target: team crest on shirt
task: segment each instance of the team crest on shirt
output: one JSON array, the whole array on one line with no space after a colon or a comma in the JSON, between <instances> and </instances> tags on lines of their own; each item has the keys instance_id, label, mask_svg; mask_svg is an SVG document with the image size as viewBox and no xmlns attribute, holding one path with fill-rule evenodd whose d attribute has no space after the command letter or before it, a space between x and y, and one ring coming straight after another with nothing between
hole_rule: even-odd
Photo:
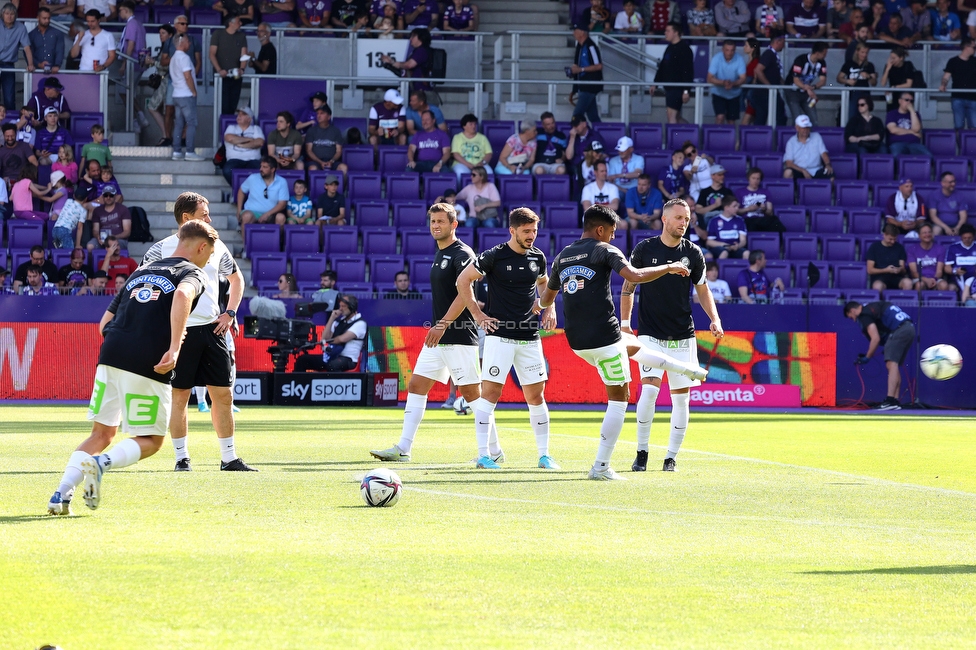
<instances>
[{"instance_id":1,"label":"team crest on shirt","mask_svg":"<svg viewBox=\"0 0 976 650\"><path fill-rule=\"evenodd\" d=\"M134 299L138 302L144 304L149 302L158 300L161 293L161 290L148 286L144 286L133 289L130 294L130 298Z\"/></svg>"},{"instance_id":2,"label":"team crest on shirt","mask_svg":"<svg viewBox=\"0 0 976 650\"><path fill-rule=\"evenodd\" d=\"M530 270L534 273L538 273L539 268L538 264L534 261L529 261L529 266Z\"/></svg>"},{"instance_id":3,"label":"team crest on shirt","mask_svg":"<svg viewBox=\"0 0 976 650\"><path fill-rule=\"evenodd\" d=\"M443 258L440 264L440 268L445 270L448 266L449 262L449 258Z\"/></svg>"},{"instance_id":4,"label":"team crest on shirt","mask_svg":"<svg viewBox=\"0 0 976 650\"><path fill-rule=\"evenodd\" d=\"M683 266L690 269L690 259L687 257L682 257L679 261Z\"/></svg>"}]
</instances>

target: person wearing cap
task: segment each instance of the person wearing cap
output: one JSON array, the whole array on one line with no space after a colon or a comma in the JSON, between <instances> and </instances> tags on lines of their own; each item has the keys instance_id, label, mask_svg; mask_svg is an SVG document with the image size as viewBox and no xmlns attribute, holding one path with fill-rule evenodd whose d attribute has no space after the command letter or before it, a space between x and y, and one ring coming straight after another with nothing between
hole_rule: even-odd
<instances>
[{"instance_id":1,"label":"person wearing cap","mask_svg":"<svg viewBox=\"0 0 976 650\"><path fill-rule=\"evenodd\" d=\"M273 223L284 226L287 216L287 203L290 197L288 185L284 178L277 175L277 161L268 155L260 159L259 172L248 176L238 190L236 199L237 207L237 217L242 227L252 223Z\"/></svg>"},{"instance_id":2,"label":"person wearing cap","mask_svg":"<svg viewBox=\"0 0 976 650\"><path fill-rule=\"evenodd\" d=\"M84 287L89 284L94 275L93 269L87 262L87 253L85 249L80 247L76 247L72 250L69 263L61 267L58 272L58 286L70 292L71 295L75 295Z\"/></svg>"},{"instance_id":3,"label":"person wearing cap","mask_svg":"<svg viewBox=\"0 0 976 650\"><path fill-rule=\"evenodd\" d=\"M940 92L946 92L950 79L954 91L962 89L969 91L976 90L976 41L967 36L962 42L960 53L946 62L940 84ZM965 128L976 129L976 92L954 92L951 96L951 104L953 115L954 127L957 131Z\"/></svg>"},{"instance_id":4,"label":"person wearing cap","mask_svg":"<svg viewBox=\"0 0 976 650\"><path fill-rule=\"evenodd\" d=\"M828 48L827 43L819 41L814 43L810 52L797 56L787 74L784 85L791 85L795 89L783 91L788 110L794 119L801 115L809 117L813 125L817 126L817 113L815 108L818 98L815 91L827 83L825 60Z\"/></svg>"},{"instance_id":5,"label":"person wearing cap","mask_svg":"<svg viewBox=\"0 0 976 650\"><path fill-rule=\"evenodd\" d=\"M602 142L598 140L591 140L587 145L584 154L583 160L580 165L579 172L579 178L582 183L591 183L596 179L595 168L598 162L606 162L607 158L604 152L604 146Z\"/></svg>"},{"instance_id":6,"label":"person wearing cap","mask_svg":"<svg viewBox=\"0 0 976 650\"><path fill-rule=\"evenodd\" d=\"M914 185L911 178L903 177L898 180L898 189L887 201L885 211L885 223L895 225L899 230L899 235L904 235L908 239L918 239L917 228L926 222L926 213L927 207L923 198L914 191ZM938 234L942 235L941 228Z\"/></svg>"},{"instance_id":7,"label":"person wearing cap","mask_svg":"<svg viewBox=\"0 0 976 650\"><path fill-rule=\"evenodd\" d=\"M336 308L332 312L328 321L323 328L320 342L323 350L322 355L305 354L298 357L295 362L294 372L318 371L343 372L355 369L359 365L360 357L368 331L367 323L358 312L358 298L350 295L342 295L337 299Z\"/></svg>"},{"instance_id":8,"label":"person wearing cap","mask_svg":"<svg viewBox=\"0 0 976 650\"><path fill-rule=\"evenodd\" d=\"M327 96L325 92L317 91L310 96L311 107L304 109L298 118L295 124L295 129L304 134L308 128L316 124L316 116L318 108L323 105L327 104Z\"/></svg>"},{"instance_id":9,"label":"person wearing cap","mask_svg":"<svg viewBox=\"0 0 976 650\"><path fill-rule=\"evenodd\" d=\"M409 43L411 48L409 57L404 61L395 61L386 55L381 55L381 61L385 64L406 72L405 76L415 79L423 79L429 76L431 60L430 53L431 33L427 28L417 27L410 32ZM424 81L413 81L410 86L411 90L430 90L430 84ZM433 0L428 0L435 7Z\"/></svg>"},{"instance_id":10,"label":"person wearing cap","mask_svg":"<svg viewBox=\"0 0 976 650\"><path fill-rule=\"evenodd\" d=\"M304 170L304 164L302 157L304 146L304 138L301 133L293 129L294 118L289 111L280 111L276 117L276 129L271 131L267 137L267 151L268 155L275 158L278 164L278 168L284 170Z\"/></svg>"},{"instance_id":11,"label":"person wearing cap","mask_svg":"<svg viewBox=\"0 0 976 650\"><path fill-rule=\"evenodd\" d=\"M584 212L593 205L605 205L615 212L619 209L620 198L619 191L616 186L607 180L607 163L599 160L594 166L595 180L584 187L581 194L581 204ZM628 223L625 219L620 222L621 229L626 229Z\"/></svg>"},{"instance_id":12,"label":"person wearing cap","mask_svg":"<svg viewBox=\"0 0 976 650\"><path fill-rule=\"evenodd\" d=\"M631 188L636 188L638 177L644 173L645 162L642 156L634 154L634 142L629 136L623 136L618 141L615 148L618 154L608 161L608 180L616 185L624 196Z\"/></svg>"},{"instance_id":13,"label":"person wearing cap","mask_svg":"<svg viewBox=\"0 0 976 650\"><path fill-rule=\"evenodd\" d=\"M64 60L65 50L63 32L50 27L52 12L62 5L54 5L50 7L42 5L38 8L37 17L37 26L28 35L35 67L42 71L57 75Z\"/></svg>"},{"instance_id":14,"label":"person wearing cap","mask_svg":"<svg viewBox=\"0 0 976 650\"><path fill-rule=\"evenodd\" d=\"M694 79L694 55L689 44L682 40L681 27L678 23L669 23L664 30L664 38L668 45L665 50L655 76L654 83L684 83L691 84ZM690 100L689 87L666 86L664 90L668 124L687 122L681 116L682 106ZM653 84L649 89L649 94L653 96L657 88Z\"/></svg>"},{"instance_id":15,"label":"person wearing cap","mask_svg":"<svg viewBox=\"0 0 976 650\"><path fill-rule=\"evenodd\" d=\"M91 215L93 235L93 242L97 246L98 242L105 241L107 246L106 235L114 236L118 241L118 245L127 250L128 238L131 233L131 216L129 210L120 202L116 189L111 184L102 188L98 206L94 208Z\"/></svg>"},{"instance_id":16,"label":"person wearing cap","mask_svg":"<svg viewBox=\"0 0 976 650\"><path fill-rule=\"evenodd\" d=\"M233 169L251 169L256 170L260 168L261 150L265 143L264 135L259 127L253 123L253 111L247 106L242 106L237 110L236 123L228 125L224 133L224 138L226 157L222 172L229 185L233 185Z\"/></svg>"},{"instance_id":17,"label":"person wearing cap","mask_svg":"<svg viewBox=\"0 0 976 650\"><path fill-rule=\"evenodd\" d=\"M88 284L78 289L76 295L80 296L87 295L91 295L100 296L105 294L108 284L108 274L104 271L100 269L95 271Z\"/></svg>"},{"instance_id":18,"label":"person wearing cap","mask_svg":"<svg viewBox=\"0 0 976 650\"><path fill-rule=\"evenodd\" d=\"M736 51L736 43L731 40L725 40L722 45L722 51L715 54L710 61L707 77L707 81L714 86L710 92L712 104L717 124L734 123L739 118L742 92L741 86L746 82L746 65L744 60Z\"/></svg>"},{"instance_id":19,"label":"person wearing cap","mask_svg":"<svg viewBox=\"0 0 976 650\"><path fill-rule=\"evenodd\" d=\"M535 160L537 144L536 140L537 130L534 121L524 120L519 123L519 132L509 137L506 141L499 155L495 170L496 174L501 175L526 174L530 173Z\"/></svg>"},{"instance_id":20,"label":"person wearing cap","mask_svg":"<svg viewBox=\"0 0 976 650\"><path fill-rule=\"evenodd\" d=\"M783 85L783 68L781 58L781 53L785 46L785 37L784 32L774 29L769 31L770 38L769 47L762 52L754 70L755 84L774 86ZM757 90L752 93L753 104L756 110L755 123L759 125L766 125L769 117L769 90ZM786 113L783 98L783 91L777 90L776 113L776 124L781 126L786 124Z\"/></svg>"},{"instance_id":21,"label":"person wearing cap","mask_svg":"<svg viewBox=\"0 0 976 650\"><path fill-rule=\"evenodd\" d=\"M418 132L421 127L421 116L424 111L431 111L434 115L436 127L441 131L448 132L448 128L443 113L439 107L429 105L427 101L427 96L425 90L414 90L410 92L405 113L407 132L411 136Z\"/></svg>"},{"instance_id":22,"label":"person wearing cap","mask_svg":"<svg viewBox=\"0 0 976 650\"><path fill-rule=\"evenodd\" d=\"M603 70L602 57L598 47L589 36L589 25L580 22L573 26L573 35L576 42L573 65L567 69L567 74L577 82L599 82L603 80ZM602 84L584 83L578 83L573 86L570 97L571 104L575 95L575 105L573 116L586 116L591 123L601 122L597 101L597 97L603 89Z\"/></svg>"},{"instance_id":23,"label":"person wearing cap","mask_svg":"<svg viewBox=\"0 0 976 650\"><path fill-rule=\"evenodd\" d=\"M421 120L423 130L412 135L407 153L407 170L422 172L440 172L449 166L451 158L451 143L446 133L437 128L433 112L428 110L423 112Z\"/></svg>"},{"instance_id":24,"label":"person wearing cap","mask_svg":"<svg viewBox=\"0 0 976 650\"><path fill-rule=\"evenodd\" d=\"M222 77L221 114L233 114L237 109L243 85L242 77L248 61L247 57L247 43L246 36L240 31L241 25L241 17L228 15L224 19L225 28L221 30L216 30L212 33L209 51L209 57L214 71Z\"/></svg>"},{"instance_id":25,"label":"person wearing cap","mask_svg":"<svg viewBox=\"0 0 976 650\"><path fill-rule=\"evenodd\" d=\"M378 149L379 145L406 145L406 113L402 96L396 89L388 89L384 95L383 101L375 104L370 109L368 119L368 127L369 143Z\"/></svg>"},{"instance_id":26,"label":"person wearing cap","mask_svg":"<svg viewBox=\"0 0 976 650\"><path fill-rule=\"evenodd\" d=\"M578 174L591 141L598 141L601 146L601 153L605 148L605 143L600 135L590 127L584 115L573 115L570 123L571 127L566 148L566 158L571 164L574 174Z\"/></svg>"},{"instance_id":27,"label":"person wearing cap","mask_svg":"<svg viewBox=\"0 0 976 650\"><path fill-rule=\"evenodd\" d=\"M341 162L344 138L340 129L331 123L332 113L329 104L322 104L316 111L316 124L308 129L305 135L305 152L306 168L310 170L320 169L333 171L344 174L347 170L347 166Z\"/></svg>"},{"instance_id":28,"label":"person wearing cap","mask_svg":"<svg viewBox=\"0 0 976 650\"><path fill-rule=\"evenodd\" d=\"M83 72L99 72L107 69L115 62L117 55L115 41L111 34L102 29L100 24L103 14L97 9L91 9L84 12L88 30L77 35L69 52L70 57L80 57L80 65L79 70Z\"/></svg>"},{"instance_id":29,"label":"person wearing cap","mask_svg":"<svg viewBox=\"0 0 976 650\"><path fill-rule=\"evenodd\" d=\"M695 213L701 217L701 221L706 227L710 220L720 214L722 210L723 200L729 197L735 198L735 193L724 184L726 172L723 166L716 164L710 166L711 185L700 190L694 209Z\"/></svg>"},{"instance_id":30,"label":"person wearing cap","mask_svg":"<svg viewBox=\"0 0 976 650\"><path fill-rule=\"evenodd\" d=\"M48 77L44 82L41 89L32 94L26 105L32 108L38 120L35 126L41 128L44 123L43 119L48 108L54 108L58 111L60 121L64 122L70 118L70 108L67 100L63 94L64 87L56 77ZM61 34L56 29L52 31Z\"/></svg>"},{"instance_id":31,"label":"person wearing cap","mask_svg":"<svg viewBox=\"0 0 976 650\"><path fill-rule=\"evenodd\" d=\"M812 132L813 122L809 116L801 114L794 119L796 134L788 140L784 154L784 178L830 178L834 175L829 156L821 136L817 133Z\"/></svg>"},{"instance_id":32,"label":"person wearing cap","mask_svg":"<svg viewBox=\"0 0 976 650\"><path fill-rule=\"evenodd\" d=\"M483 167L490 176L492 172L489 162L492 156L492 151L490 143L484 135L478 132L478 120L476 116L470 113L462 116L460 123L462 131L454 136L452 140L451 149L454 160L452 167L458 179L476 167Z\"/></svg>"},{"instance_id":33,"label":"person wearing cap","mask_svg":"<svg viewBox=\"0 0 976 650\"><path fill-rule=\"evenodd\" d=\"M341 226L346 224L345 197L339 190L339 176L330 174L326 176L324 183L325 193L319 195L315 202L315 208L319 225L336 225Z\"/></svg>"},{"instance_id":34,"label":"person wearing cap","mask_svg":"<svg viewBox=\"0 0 976 650\"><path fill-rule=\"evenodd\" d=\"M35 154L40 165L51 165L57 158L59 148L63 145L73 146L74 142L70 132L59 124L59 113L57 108L50 106L44 112L44 127L37 132L34 148Z\"/></svg>"}]
</instances>

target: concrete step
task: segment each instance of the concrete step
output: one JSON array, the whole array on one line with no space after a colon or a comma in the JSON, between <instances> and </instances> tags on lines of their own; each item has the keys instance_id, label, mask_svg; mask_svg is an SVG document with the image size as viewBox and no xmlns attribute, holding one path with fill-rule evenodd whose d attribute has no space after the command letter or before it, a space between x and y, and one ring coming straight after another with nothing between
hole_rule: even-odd
<instances>
[{"instance_id":1,"label":"concrete step","mask_svg":"<svg viewBox=\"0 0 976 650\"><path fill-rule=\"evenodd\" d=\"M481 20L487 15L506 15L510 17L514 14L518 18L524 11L533 12L568 13L568 7L551 0L491 0L491 2L485 2L479 5Z\"/></svg>"},{"instance_id":2,"label":"concrete step","mask_svg":"<svg viewBox=\"0 0 976 650\"><path fill-rule=\"evenodd\" d=\"M144 200L141 195L138 188L134 188L131 203L139 206L146 210L148 215L165 215L172 220L173 214L175 194L165 200ZM223 203L218 200L210 202L210 211L211 217L222 215L236 216L236 207L229 203Z\"/></svg>"},{"instance_id":3,"label":"concrete step","mask_svg":"<svg viewBox=\"0 0 976 650\"><path fill-rule=\"evenodd\" d=\"M148 202L173 202L182 190L179 186L166 185L162 186L158 185L151 186L147 185L135 185L127 187L123 185L123 193L126 197L126 202L145 207ZM212 205L221 201L222 197L222 190L218 188L204 187L197 187L193 189L209 200ZM167 212L163 208L160 212Z\"/></svg>"},{"instance_id":4,"label":"concrete step","mask_svg":"<svg viewBox=\"0 0 976 650\"><path fill-rule=\"evenodd\" d=\"M173 161L168 157L131 157L117 156L113 153L118 169L124 173L137 174L145 173L152 174L172 174L177 173L181 175L217 175L213 163L209 160L197 162ZM152 147L138 149L160 149Z\"/></svg>"},{"instance_id":5,"label":"concrete step","mask_svg":"<svg viewBox=\"0 0 976 650\"><path fill-rule=\"evenodd\" d=\"M228 185L222 175L161 172L163 173L135 173L127 169L124 163L119 165L124 171L114 174L122 187L141 186L172 186L180 191L205 187L224 190L228 189Z\"/></svg>"}]
</instances>

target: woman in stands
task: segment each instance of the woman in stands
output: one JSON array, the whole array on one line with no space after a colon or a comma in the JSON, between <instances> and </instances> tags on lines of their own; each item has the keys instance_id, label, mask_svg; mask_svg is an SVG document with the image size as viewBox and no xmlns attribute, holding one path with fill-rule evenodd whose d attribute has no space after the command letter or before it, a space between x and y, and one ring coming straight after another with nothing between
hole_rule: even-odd
<instances>
[{"instance_id":1,"label":"woman in stands","mask_svg":"<svg viewBox=\"0 0 976 650\"><path fill-rule=\"evenodd\" d=\"M881 119L873 115L874 103L870 96L864 95L857 100L857 113L851 116L844 132L845 144L845 152L850 153L888 153L888 149L885 143L886 131L885 126Z\"/></svg>"},{"instance_id":2,"label":"woman in stands","mask_svg":"<svg viewBox=\"0 0 976 650\"><path fill-rule=\"evenodd\" d=\"M755 83L755 70L759 62L759 57L761 53L761 47L758 39L751 37L746 39L743 45L743 52L744 56L747 60L746 73L746 84L751 84ZM756 115L756 110L753 100L753 96L754 90L750 89L742 93L743 109L743 113L741 124L746 125L752 124Z\"/></svg>"},{"instance_id":3,"label":"woman in stands","mask_svg":"<svg viewBox=\"0 0 976 650\"><path fill-rule=\"evenodd\" d=\"M523 174L529 174L535 161L537 142L537 129L534 121L524 120L520 123L519 133L514 134L507 139L500 154L495 169L496 174L502 175Z\"/></svg>"},{"instance_id":4,"label":"woman in stands","mask_svg":"<svg viewBox=\"0 0 976 650\"><path fill-rule=\"evenodd\" d=\"M495 185L489 181L486 169L481 166L475 166L471 172L471 182L462 189L456 196L456 201L465 201L468 206L468 217L465 223L466 227L487 227L492 228L499 227L499 209L501 205L500 196Z\"/></svg>"},{"instance_id":5,"label":"woman in stands","mask_svg":"<svg viewBox=\"0 0 976 650\"><path fill-rule=\"evenodd\" d=\"M278 284L279 292L274 295L273 298L280 299L301 298L302 294L298 291L297 282L295 276L290 273L286 273L279 276Z\"/></svg>"}]
</instances>

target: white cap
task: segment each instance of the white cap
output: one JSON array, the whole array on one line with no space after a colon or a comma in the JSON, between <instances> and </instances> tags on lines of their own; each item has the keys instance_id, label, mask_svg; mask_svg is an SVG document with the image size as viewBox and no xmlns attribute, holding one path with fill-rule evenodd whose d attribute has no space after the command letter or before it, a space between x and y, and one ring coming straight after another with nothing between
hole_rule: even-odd
<instances>
[{"instance_id":1,"label":"white cap","mask_svg":"<svg viewBox=\"0 0 976 650\"><path fill-rule=\"evenodd\" d=\"M803 128L812 128L813 126L812 122L809 116L802 114L797 116L795 120L795 126Z\"/></svg>"},{"instance_id":2,"label":"white cap","mask_svg":"<svg viewBox=\"0 0 976 650\"><path fill-rule=\"evenodd\" d=\"M50 176L50 183L53 185L65 178L65 174L60 171L53 171Z\"/></svg>"},{"instance_id":3,"label":"white cap","mask_svg":"<svg viewBox=\"0 0 976 650\"><path fill-rule=\"evenodd\" d=\"M618 141L615 148L618 152L622 152L634 146L634 142L631 138L627 136L622 136Z\"/></svg>"},{"instance_id":4,"label":"white cap","mask_svg":"<svg viewBox=\"0 0 976 650\"><path fill-rule=\"evenodd\" d=\"M385 92L384 101L396 104L397 105L403 105L403 99L400 93L395 89L390 89Z\"/></svg>"}]
</instances>

